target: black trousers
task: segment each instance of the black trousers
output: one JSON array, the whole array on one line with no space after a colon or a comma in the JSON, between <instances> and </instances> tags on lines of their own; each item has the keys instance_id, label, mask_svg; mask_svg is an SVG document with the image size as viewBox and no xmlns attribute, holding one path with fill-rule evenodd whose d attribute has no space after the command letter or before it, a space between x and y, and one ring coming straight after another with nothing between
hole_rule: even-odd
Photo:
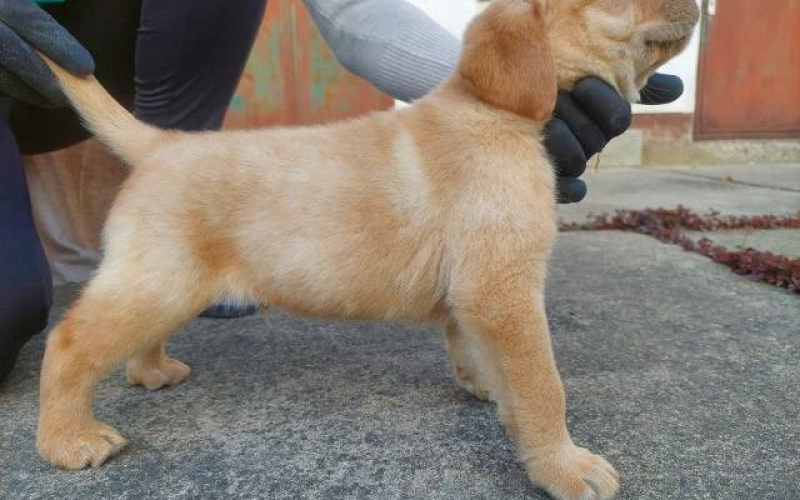
<instances>
[{"instance_id":1,"label":"black trousers","mask_svg":"<svg viewBox=\"0 0 800 500\"><path fill-rule=\"evenodd\" d=\"M16 360L19 350L31 336L45 327L52 300L52 282L48 265L35 228L26 181L19 151L6 121L6 115L11 105L11 100L0 99L0 381L7 376Z\"/></svg>"},{"instance_id":2,"label":"black trousers","mask_svg":"<svg viewBox=\"0 0 800 500\"><path fill-rule=\"evenodd\" d=\"M96 76L120 102L132 109L139 118L162 127L186 130L208 130L220 127L263 16L267 0L80 0L48 7L48 11L63 24L90 50L97 62ZM47 262L35 229L20 153L33 154L57 150L85 139L88 135L73 112L67 109L46 110L15 103L7 122L4 111L0 116L0 381L7 376L22 345L45 327L51 304L52 283ZM10 105L0 102L0 112Z\"/></svg>"}]
</instances>

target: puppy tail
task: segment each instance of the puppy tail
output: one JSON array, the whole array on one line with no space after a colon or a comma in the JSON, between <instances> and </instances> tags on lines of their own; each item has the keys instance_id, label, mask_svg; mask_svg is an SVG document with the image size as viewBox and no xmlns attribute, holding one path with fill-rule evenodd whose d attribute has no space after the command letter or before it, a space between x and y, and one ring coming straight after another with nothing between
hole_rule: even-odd
<instances>
[{"instance_id":1,"label":"puppy tail","mask_svg":"<svg viewBox=\"0 0 800 500\"><path fill-rule=\"evenodd\" d=\"M93 75L82 77L73 75L42 54L39 54L54 74L68 99L80 116L85 126L102 142L130 165L134 165L147 154L151 153L155 142L167 132L140 121L112 97Z\"/></svg>"}]
</instances>

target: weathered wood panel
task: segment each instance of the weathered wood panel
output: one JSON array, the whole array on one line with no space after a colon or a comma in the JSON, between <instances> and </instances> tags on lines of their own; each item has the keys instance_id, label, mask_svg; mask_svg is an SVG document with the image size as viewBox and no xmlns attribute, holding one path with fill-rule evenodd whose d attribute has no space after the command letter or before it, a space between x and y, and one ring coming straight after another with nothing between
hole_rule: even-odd
<instances>
[{"instance_id":1,"label":"weathered wood panel","mask_svg":"<svg viewBox=\"0 0 800 500\"><path fill-rule=\"evenodd\" d=\"M319 33L300 0L271 0L269 7L237 91L232 101L226 121L227 128L249 128L262 126L322 123L354 116L378 109L385 109L393 106L393 100L364 81L349 73L341 67Z\"/></svg>"}]
</instances>

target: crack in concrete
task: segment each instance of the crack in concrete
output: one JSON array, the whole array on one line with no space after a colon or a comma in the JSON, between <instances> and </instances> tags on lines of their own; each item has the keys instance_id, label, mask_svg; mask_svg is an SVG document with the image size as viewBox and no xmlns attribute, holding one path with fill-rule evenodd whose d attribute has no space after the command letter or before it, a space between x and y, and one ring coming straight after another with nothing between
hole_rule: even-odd
<instances>
[{"instance_id":1,"label":"crack in concrete","mask_svg":"<svg viewBox=\"0 0 800 500\"><path fill-rule=\"evenodd\" d=\"M800 193L800 189L791 188L789 187L781 187L770 185L756 183L738 180L731 176L713 176L696 173L673 170L669 172L679 175L696 179L702 179L744 186L785 192Z\"/></svg>"}]
</instances>

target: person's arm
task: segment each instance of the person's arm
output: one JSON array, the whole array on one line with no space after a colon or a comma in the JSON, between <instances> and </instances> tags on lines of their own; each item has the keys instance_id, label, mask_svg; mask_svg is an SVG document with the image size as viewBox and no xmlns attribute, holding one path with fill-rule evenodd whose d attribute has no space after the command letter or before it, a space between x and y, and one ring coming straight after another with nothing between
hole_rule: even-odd
<instances>
[{"instance_id":1,"label":"person's arm","mask_svg":"<svg viewBox=\"0 0 800 500\"><path fill-rule=\"evenodd\" d=\"M403 0L304 0L317 26L343 66L393 97L405 101L410 101L424 96L451 75L457 66L460 54L460 41L416 7ZM586 186L579 178L585 170L587 158L602 150L609 141L627 130L632 118L630 105L609 86L597 78L590 77L580 82L572 92L560 92L554 118L547 126L545 144L556 166L558 177L559 202L578 202L586 196ZM655 75L642 92L645 104L661 104L673 101L682 94L683 86L679 78L666 75Z\"/></svg>"},{"instance_id":2,"label":"person's arm","mask_svg":"<svg viewBox=\"0 0 800 500\"><path fill-rule=\"evenodd\" d=\"M0 93L15 99L47 107L62 105L66 102L55 78L35 51L45 54L67 70L78 75L86 75L94 71L94 62L88 52L62 27L49 15L30 0L0 0Z\"/></svg>"},{"instance_id":3,"label":"person's arm","mask_svg":"<svg viewBox=\"0 0 800 500\"><path fill-rule=\"evenodd\" d=\"M318 28L342 65L351 72L365 79L384 92L399 100L410 101L420 98L435 88L449 76L457 65L460 53L460 41L419 9L404 0L304 0Z\"/></svg>"}]
</instances>

